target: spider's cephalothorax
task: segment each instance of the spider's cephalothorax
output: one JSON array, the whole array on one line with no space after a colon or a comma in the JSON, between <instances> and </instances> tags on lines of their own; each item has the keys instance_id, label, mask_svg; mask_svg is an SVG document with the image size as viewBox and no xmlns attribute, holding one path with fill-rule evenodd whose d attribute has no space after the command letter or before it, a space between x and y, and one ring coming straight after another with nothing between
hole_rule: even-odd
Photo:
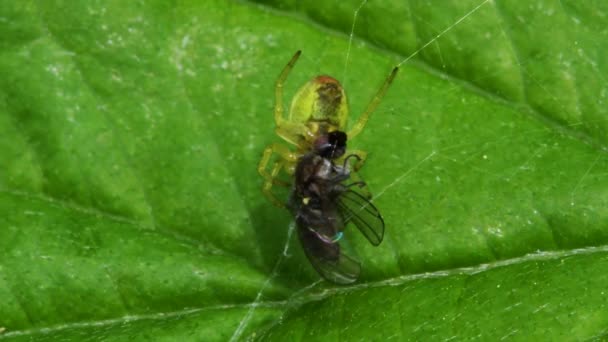
<instances>
[{"instance_id":1,"label":"spider's cephalothorax","mask_svg":"<svg viewBox=\"0 0 608 342\"><path fill-rule=\"evenodd\" d=\"M279 174L284 171L290 176L294 174L296 164L300 156L312 152L315 147L316 142L333 132L339 131L344 132L350 140L361 132L368 120L370 115L378 105L397 73L399 68L395 67L351 129L346 132L346 126L348 115L348 107L346 95L343 88L337 80L329 76L317 76L308 82L298 90L291 103L289 114L285 119L283 104L283 86L287 76L302 53L298 50L276 80L274 116L276 124L276 133L287 142L296 146L296 151L291 151L287 146L275 143L266 148L257 170L264 178L263 192L276 206L285 207L284 202L276 198L272 192L272 185L291 186L291 183L278 179ZM357 171L364 163L366 156L365 151L351 150L349 155L357 155L357 162L353 171ZM271 163L271 158L274 153L279 155L279 159Z\"/></svg>"}]
</instances>

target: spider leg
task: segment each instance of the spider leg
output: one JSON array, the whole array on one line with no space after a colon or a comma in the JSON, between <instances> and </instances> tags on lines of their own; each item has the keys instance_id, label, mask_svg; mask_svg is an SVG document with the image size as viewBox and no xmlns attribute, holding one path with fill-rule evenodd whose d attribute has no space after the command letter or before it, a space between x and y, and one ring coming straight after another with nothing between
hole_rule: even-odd
<instances>
[{"instance_id":1,"label":"spider leg","mask_svg":"<svg viewBox=\"0 0 608 342\"><path fill-rule=\"evenodd\" d=\"M263 186L262 191L267 198L276 206L281 208L285 208L285 203L278 199L274 194L272 190L273 185L276 185L288 187L292 185L287 182L278 179L276 178L282 168L288 169L288 164L293 164L281 159L280 161L275 162L271 174L271 178L266 178Z\"/></svg>"},{"instance_id":2,"label":"spider leg","mask_svg":"<svg viewBox=\"0 0 608 342\"><path fill-rule=\"evenodd\" d=\"M279 126L275 130L276 134L288 142L296 146L300 147L308 141L314 140L314 135L310 129L304 125L299 123L294 123L285 121Z\"/></svg>"},{"instance_id":3,"label":"spider leg","mask_svg":"<svg viewBox=\"0 0 608 342\"><path fill-rule=\"evenodd\" d=\"M283 95L283 91L284 83L290 71L291 71L301 54L299 49L284 68L278 78L275 85L275 101L274 114L276 125L279 127L283 126L285 120L283 117L283 112L284 110L282 101Z\"/></svg>"},{"instance_id":4,"label":"spider leg","mask_svg":"<svg viewBox=\"0 0 608 342\"><path fill-rule=\"evenodd\" d=\"M283 101L283 92L284 84L290 72L301 55L301 51L298 50L281 72L275 84L275 100L274 115L276 126L276 133L281 137L290 143L297 146L301 144L302 139L314 139L314 135L306 125L288 120L283 117L284 112Z\"/></svg>"},{"instance_id":5,"label":"spider leg","mask_svg":"<svg viewBox=\"0 0 608 342\"><path fill-rule=\"evenodd\" d=\"M277 178L281 169L285 168L286 164L285 161L278 161L276 162L275 162L272 170L271 173L272 184L275 185L286 187L290 187L292 185L288 182Z\"/></svg>"},{"instance_id":6,"label":"spider leg","mask_svg":"<svg viewBox=\"0 0 608 342\"><path fill-rule=\"evenodd\" d=\"M276 176L266 170L272 156L275 153L279 155L281 159L291 163L295 163L299 155L289 150L286 146L277 143L273 143L265 148L264 152L258 166L258 171L263 178L267 179L271 179Z\"/></svg>"},{"instance_id":7,"label":"spider leg","mask_svg":"<svg viewBox=\"0 0 608 342\"><path fill-rule=\"evenodd\" d=\"M269 201L274 205L280 208L284 208L285 204L278 199L274 194L272 191L272 185L273 185L272 181L266 181L264 184L262 191Z\"/></svg>"},{"instance_id":8,"label":"spider leg","mask_svg":"<svg viewBox=\"0 0 608 342\"><path fill-rule=\"evenodd\" d=\"M355 124L347 134L348 138L351 139L356 136L362 131L366 124L369 119L370 115L377 107L393 81L399 69L398 67L395 67L384 82L381 87L372 99L367 106L365 110L360 116L358 120Z\"/></svg>"},{"instance_id":9,"label":"spider leg","mask_svg":"<svg viewBox=\"0 0 608 342\"><path fill-rule=\"evenodd\" d=\"M293 164L297 161L297 154L291 151L285 146L277 143L273 143L266 148L258 166L258 171L264 179L264 184L262 190L263 192L273 204L279 207L286 207L283 203L276 198L272 192L272 185L290 186L290 184L277 178L281 169L285 169L288 173L294 168L289 166ZM274 163L270 172L267 169L273 154L278 154L280 159Z\"/></svg>"}]
</instances>

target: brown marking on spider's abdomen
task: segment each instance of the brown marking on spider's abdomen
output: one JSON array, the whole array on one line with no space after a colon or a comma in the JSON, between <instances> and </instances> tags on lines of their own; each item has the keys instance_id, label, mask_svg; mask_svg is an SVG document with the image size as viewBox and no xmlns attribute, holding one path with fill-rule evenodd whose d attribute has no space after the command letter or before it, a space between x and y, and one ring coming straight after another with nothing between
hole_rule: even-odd
<instances>
[{"instance_id":1,"label":"brown marking on spider's abdomen","mask_svg":"<svg viewBox=\"0 0 608 342\"><path fill-rule=\"evenodd\" d=\"M322 83L317 89L319 110L325 116L330 117L334 116L338 108L342 102L342 88L339 82L332 78L328 76L320 76L316 79Z\"/></svg>"}]
</instances>

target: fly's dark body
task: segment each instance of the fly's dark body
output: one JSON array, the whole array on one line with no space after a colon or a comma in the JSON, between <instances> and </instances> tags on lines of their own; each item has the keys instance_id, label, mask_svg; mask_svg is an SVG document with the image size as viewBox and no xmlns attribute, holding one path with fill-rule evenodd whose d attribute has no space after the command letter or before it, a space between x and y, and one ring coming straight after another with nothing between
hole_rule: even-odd
<instances>
[{"instance_id":1,"label":"fly's dark body","mask_svg":"<svg viewBox=\"0 0 608 342\"><path fill-rule=\"evenodd\" d=\"M346 133L336 131L321 136L317 140L312 151L299 158L295 170L295 183L289 202L289 207L295 218L300 241L305 252L312 265L322 277L329 281L340 284L348 284L354 282L360 274L359 262L344 253L339 243L346 225L352 222L366 237L374 245L378 245L382 241L384 230L384 222L376 207L360 191L364 185L363 181L346 184L350 177L348 159L353 155L345 157L342 166L335 162L344 155L346 147Z\"/></svg>"}]
</instances>

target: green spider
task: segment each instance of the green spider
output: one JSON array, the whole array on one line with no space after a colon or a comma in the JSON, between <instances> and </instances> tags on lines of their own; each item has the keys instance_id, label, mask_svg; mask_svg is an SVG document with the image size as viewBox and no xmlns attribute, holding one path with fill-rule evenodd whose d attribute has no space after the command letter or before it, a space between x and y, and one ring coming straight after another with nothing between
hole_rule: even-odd
<instances>
[{"instance_id":1,"label":"green spider","mask_svg":"<svg viewBox=\"0 0 608 342\"><path fill-rule=\"evenodd\" d=\"M345 131L348 115L348 105L344 90L339 82L332 77L324 75L315 77L300 88L292 99L288 119L283 116L283 89L285 80L300 56L302 51L297 51L283 70L276 81L274 115L277 135L296 147L295 151L290 150L286 145L274 143L265 148L263 155L259 163L258 170L264 179L263 192L273 204L279 207L285 207L284 203L276 198L272 192L273 185L290 186L292 185L277 178L282 169L292 177L299 158L312 150L315 140L321 135L336 131ZM389 75L352 128L346 133L349 140L361 133L369 119L371 113L377 108L399 70L396 66ZM360 150L350 150L349 155L355 154L359 158L354 167L354 171L359 170L365 161L367 153ZM272 164L272 168L268 172L268 168L272 155L279 154L279 159Z\"/></svg>"}]
</instances>

